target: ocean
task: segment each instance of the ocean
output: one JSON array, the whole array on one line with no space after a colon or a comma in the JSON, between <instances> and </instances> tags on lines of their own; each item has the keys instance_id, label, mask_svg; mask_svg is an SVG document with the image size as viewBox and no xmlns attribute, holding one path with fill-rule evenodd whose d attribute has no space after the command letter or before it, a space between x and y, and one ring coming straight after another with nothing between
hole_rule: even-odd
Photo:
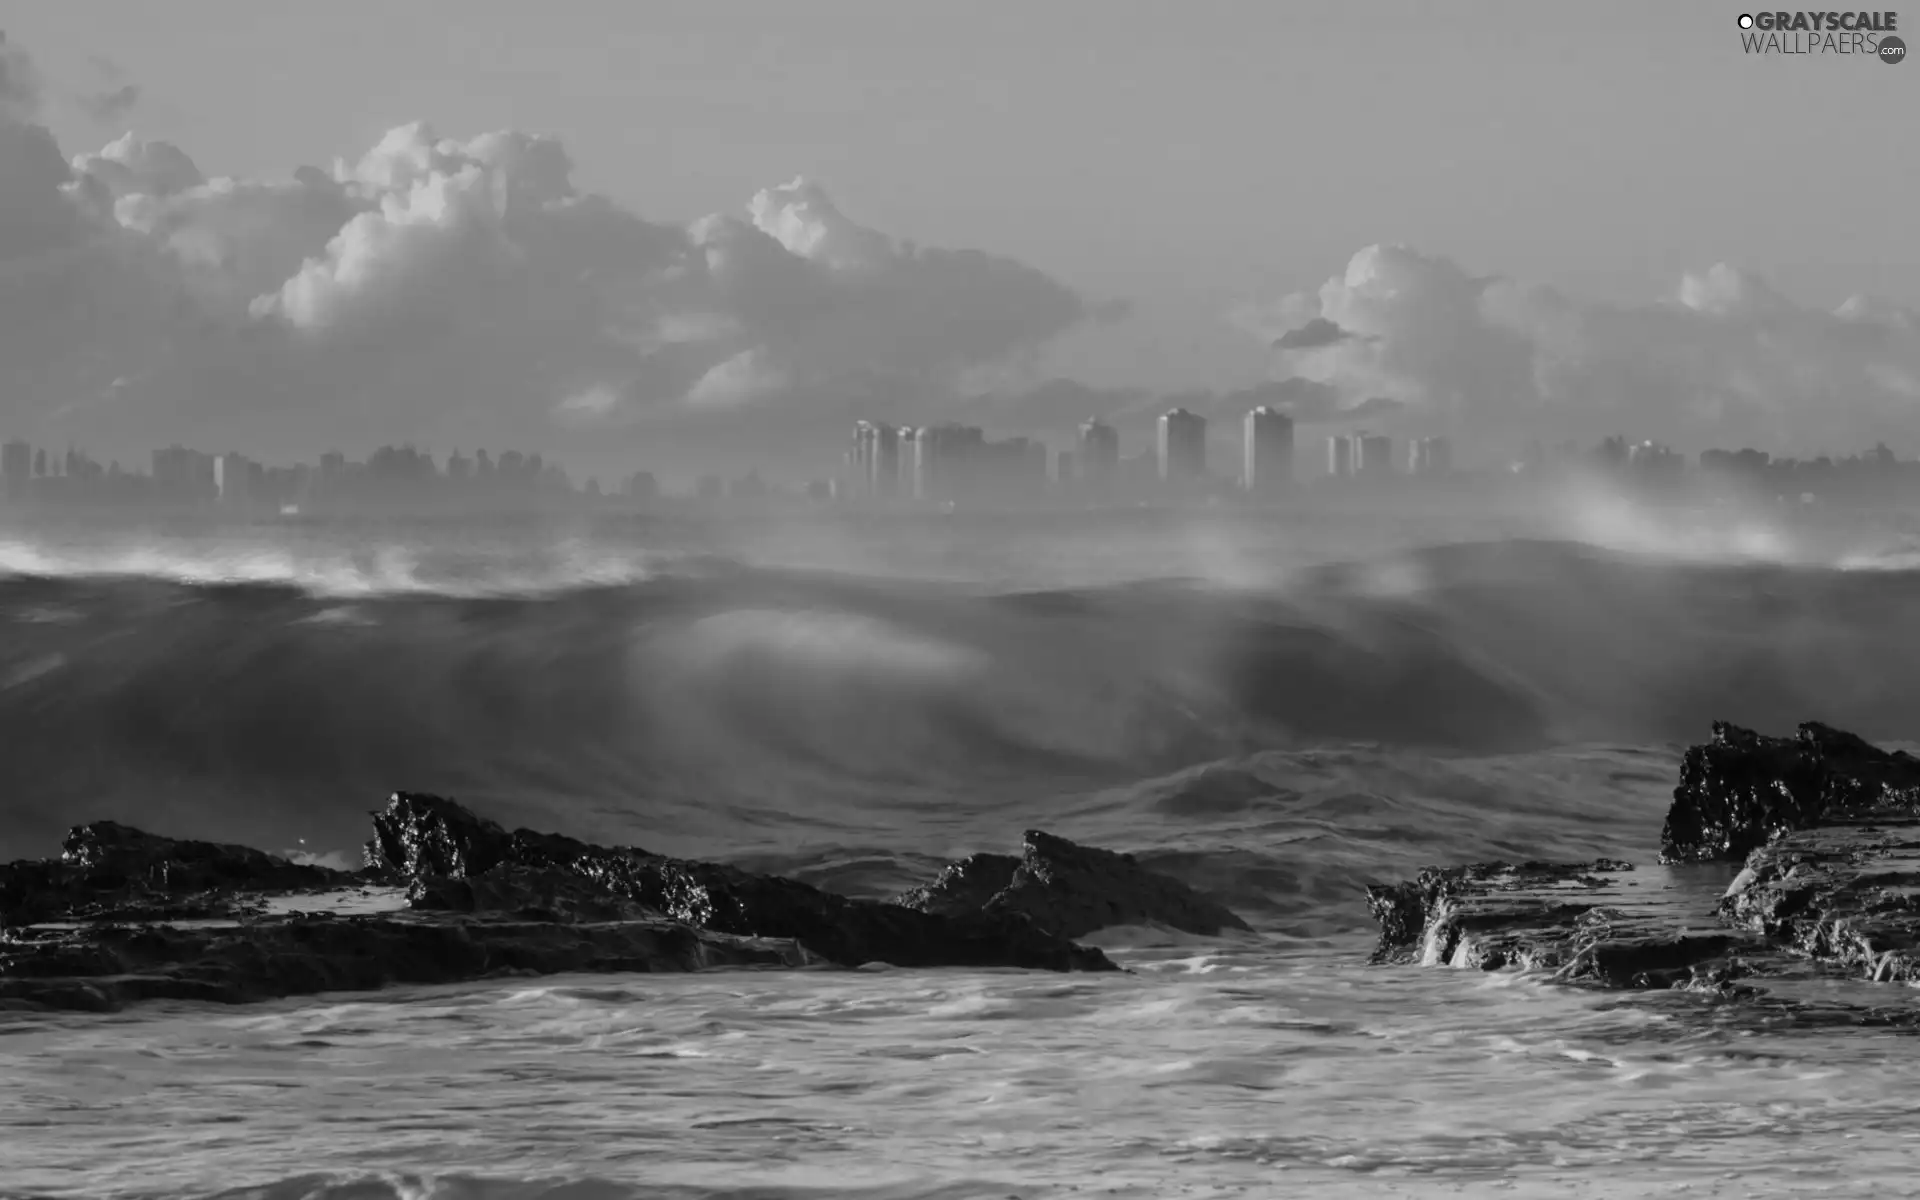
<instances>
[{"instance_id":1,"label":"ocean","mask_svg":"<svg viewBox=\"0 0 1920 1200\"><path fill-rule=\"evenodd\" d=\"M1620 496L1582 494L1512 512L1455 508L555 519L528 522L0 528L0 856L46 856L69 824L104 818L351 866L372 810L395 788L449 793L499 821L784 873L851 895L890 896L972 850L1013 850L1027 827L1122 851L1219 896L1256 930L1215 939L1128 928L1094 936L1131 974L1091 977L949 970L566 977L299 999L238 1008L161 1003L111 1015L0 1015L0 1197L424 1200L1527 1195L1909 1195L1920 1144L1909 1035L1706 1020L1682 998L1590 994L1505 975L1365 966L1374 936L1362 889L1434 865L1494 858L1652 859L1681 753L1719 718L1777 733L1814 718L1896 746L1920 727L1920 563L1902 526L1771 511L1649 509ZM1689 875L1706 902L1731 873Z\"/></svg>"}]
</instances>

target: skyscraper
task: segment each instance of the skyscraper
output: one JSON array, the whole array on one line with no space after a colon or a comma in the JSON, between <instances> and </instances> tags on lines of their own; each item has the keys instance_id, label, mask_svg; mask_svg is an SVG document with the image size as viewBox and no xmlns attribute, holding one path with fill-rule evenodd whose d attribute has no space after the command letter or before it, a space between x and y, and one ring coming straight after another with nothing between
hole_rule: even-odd
<instances>
[{"instance_id":1,"label":"skyscraper","mask_svg":"<svg viewBox=\"0 0 1920 1200\"><path fill-rule=\"evenodd\" d=\"M24 480L30 476L33 452L31 445L25 441L14 440L6 443L0 451L0 475L9 480L18 479Z\"/></svg>"},{"instance_id":2,"label":"skyscraper","mask_svg":"<svg viewBox=\"0 0 1920 1200\"><path fill-rule=\"evenodd\" d=\"M960 499L974 489L976 470L984 454L984 431L977 427L946 423L920 428L913 441L912 481L914 498L944 501Z\"/></svg>"},{"instance_id":3,"label":"skyscraper","mask_svg":"<svg viewBox=\"0 0 1920 1200\"><path fill-rule=\"evenodd\" d=\"M1392 440L1387 436L1361 433L1354 440L1354 474L1372 476L1391 474L1393 469L1391 458Z\"/></svg>"},{"instance_id":4,"label":"skyscraper","mask_svg":"<svg viewBox=\"0 0 1920 1200\"><path fill-rule=\"evenodd\" d=\"M1080 425L1078 448L1076 459L1080 481L1094 488L1105 488L1111 486L1117 476L1120 456L1118 435L1116 429L1095 417Z\"/></svg>"},{"instance_id":5,"label":"skyscraper","mask_svg":"<svg viewBox=\"0 0 1920 1200\"><path fill-rule=\"evenodd\" d=\"M917 498L920 494L919 484L920 462L918 444L922 429L913 427L901 427L898 431L898 449L896 457L896 478L895 485L898 495L909 498Z\"/></svg>"},{"instance_id":6,"label":"skyscraper","mask_svg":"<svg viewBox=\"0 0 1920 1200\"><path fill-rule=\"evenodd\" d=\"M1160 479L1164 482L1194 481L1203 477L1206 469L1206 419L1183 408L1177 407L1163 414L1158 421L1158 461Z\"/></svg>"},{"instance_id":7,"label":"skyscraper","mask_svg":"<svg viewBox=\"0 0 1920 1200\"><path fill-rule=\"evenodd\" d=\"M1349 477L1354 473L1355 451L1354 438L1350 435L1341 435L1337 434L1327 437L1327 476L1337 478Z\"/></svg>"},{"instance_id":8,"label":"skyscraper","mask_svg":"<svg viewBox=\"0 0 1920 1200\"><path fill-rule=\"evenodd\" d=\"M245 502L251 498L251 486L257 467L241 454L228 451L213 460L215 490L219 500L230 503Z\"/></svg>"},{"instance_id":9,"label":"skyscraper","mask_svg":"<svg viewBox=\"0 0 1920 1200\"><path fill-rule=\"evenodd\" d=\"M1449 440L1444 437L1427 437L1409 441L1408 466L1409 473L1417 475L1429 475L1446 474L1452 470L1451 447Z\"/></svg>"},{"instance_id":10,"label":"skyscraper","mask_svg":"<svg viewBox=\"0 0 1920 1200\"><path fill-rule=\"evenodd\" d=\"M1244 419L1243 448L1243 485L1248 492L1267 493L1283 487L1291 480L1294 448L1294 423L1288 415L1265 405L1249 410Z\"/></svg>"},{"instance_id":11,"label":"skyscraper","mask_svg":"<svg viewBox=\"0 0 1920 1200\"><path fill-rule=\"evenodd\" d=\"M849 459L856 489L861 494L872 497L897 494L900 477L900 430L888 424L861 420L855 424Z\"/></svg>"}]
</instances>

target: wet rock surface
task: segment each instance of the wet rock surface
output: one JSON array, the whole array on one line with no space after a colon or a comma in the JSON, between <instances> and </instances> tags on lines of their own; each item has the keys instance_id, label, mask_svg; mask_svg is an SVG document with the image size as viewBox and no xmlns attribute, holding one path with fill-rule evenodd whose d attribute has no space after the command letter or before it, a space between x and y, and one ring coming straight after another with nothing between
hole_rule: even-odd
<instances>
[{"instance_id":1,"label":"wet rock surface","mask_svg":"<svg viewBox=\"0 0 1920 1200\"><path fill-rule=\"evenodd\" d=\"M1854 735L1816 722L1803 723L1792 738L1769 737L1722 721L1713 724L1711 741L1688 749L1662 835L1663 862L1740 861L1777 834L1855 816L1920 814L1920 760L1905 753L1880 750Z\"/></svg>"},{"instance_id":2,"label":"wet rock surface","mask_svg":"<svg viewBox=\"0 0 1920 1200\"><path fill-rule=\"evenodd\" d=\"M1920 815L1915 812L1920 760L1874 747L1850 734L1809 722L1792 738L1770 738L1718 723L1711 742L1688 750L1663 834L1663 864L1642 870L1621 862L1486 864L1424 870L1415 880L1368 887L1368 905L1382 932L1373 963L1544 971L1558 982L1595 988L1694 993L1733 1004L1759 1024L1920 1028L1920 997L1882 985L1920 980ZM1731 852L1746 860L1729 885L1723 859Z\"/></svg>"},{"instance_id":3,"label":"wet rock surface","mask_svg":"<svg viewBox=\"0 0 1920 1200\"><path fill-rule=\"evenodd\" d=\"M0 1008L109 1010L149 998L238 1002L327 991L553 973L863 965L992 967L1116 971L1107 957L1005 906L939 913L828 893L793 880L527 830L509 831L445 797L397 792L375 818L364 870L352 873L300 864L252 848L166 838L108 822L75 827L57 859L0 865Z\"/></svg>"},{"instance_id":4,"label":"wet rock surface","mask_svg":"<svg viewBox=\"0 0 1920 1200\"><path fill-rule=\"evenodd\" d=\"M248 847L162 837L107 820L74 827L64 839L60 858L0 864L0 927L28 924L63 917L105 920L123 914L188 918L230 915L246 894L342 885L354 878L345 872L301 864Z\"/></svg>"},{"instance_id":5,"label":"wet rock surface","mask_svg":"<svg viewBox=\"0 0 1920 1200\"><path fill-rule=\"evenodd\" d=\"M1853 819L1787 834L1754 852L1719 905L1724 919L1841 974L1882 982L1920 983L1920 819L1906 817L1891 820Z\"/></svg>"},{"instance_id":6,"label":"wet rock surface","mask_svg":"<svg viewBox=\"0 0 1920 1200\"><path fill-rule=\"evenodd\" d=\"M1084 846L1042 831L1026 831L1022 856L976 854L947 866L931 884L900 896L895 903L924 912L950 916L970 913L1021 914L1043 929L1062 937L1075 938L1112 926L1156 924L1203 936L1250 928L1242 918L1182 882L1142 867L1132 856Z\"/></svg>"},{"instance_id":7,"label":"wet rock surface","mask_svg":"<svg viewBox=\"0 0 1920 1200\"><path fill-rule=\"evenodd\" d=\"M934 914L880 901L849 899L788 878L751 873L723 864L674 859L633 848L599 848L562 837L520 830L509 833L442 798L400 793L375 820L377 834L366 850L369 870L377 876L407 885L422 907L448 905L470 911L538 909L586 902L625 903L692 927L726 934L793 939L828 961L850 967L878 961L902 967L1006 966L1061 970L1114 970L1102 952L1077 946L1016 912L984 909Z\"/></svg>"},{"instance_id":8,"label":"wet rock surface","mask_svg":"<svg viewBox=\"0 0 1920 1200\"><path fill-rule=\"evenodd\" d=\"M1383 933L1372 962L1489 970L1512 969L1551 971L1559 981L1608 988L1716 988L1745 972L1729 969L1732 955L1766 950L1765 940L1714 927L1710 909L1717 881L1711 873L1664 870L1639 871L1625 862L1599 860L1589 863L1491 863L1425 871L1414 881L1368 888L1368 904ZM1688 912L1707 915L1688 921Z\"/></svg>"}]
</instances>

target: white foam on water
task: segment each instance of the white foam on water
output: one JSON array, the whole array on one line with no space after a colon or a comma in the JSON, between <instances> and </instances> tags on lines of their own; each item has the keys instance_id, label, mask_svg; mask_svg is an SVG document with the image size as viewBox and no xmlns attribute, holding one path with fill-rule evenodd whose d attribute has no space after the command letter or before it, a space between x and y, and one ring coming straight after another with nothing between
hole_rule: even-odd
<instances>
[{"instance_id":1,"label":"white foam on water","mask_svg":"<svg viewBox=\"0 0 1920 1200\"><path fill-rule=\"evenodd\" d=\"M1899 1182L1920 1142L1901 1045L1865 1032L1722 1035L1619 1014L1594 996L1472 974L1358 967L1360 944L1335 952L1268 957L1233 975L1169 971L1067 979L1010 972L764 973L573 978L280 1002L253 1009L174 1007L100 1019L16 1023L0 1042L0 1179L51 1194L83 1180L87 1196L185 1196L312 1175L365 1181L387 1163L406 1162L421 1196L526 1196L527 1180L575 1180L584 1194L623 1197L675 1183L716 1197L728 1189L825 1187L833 1194L1070 1196L1077 1189L1140 1197L1196 1194L1457 1195L1512 1188L1519 1194L1868 1195ZM473 1180L524 1181L497 1193Z\"/></svg>"}]
</instances>

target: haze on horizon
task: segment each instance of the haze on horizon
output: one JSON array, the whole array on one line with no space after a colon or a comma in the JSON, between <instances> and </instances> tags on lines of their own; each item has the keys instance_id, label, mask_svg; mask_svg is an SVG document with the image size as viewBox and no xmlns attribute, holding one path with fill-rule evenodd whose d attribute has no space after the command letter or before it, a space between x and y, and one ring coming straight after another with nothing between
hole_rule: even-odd
<instances>
[{"instance_id":1,"label":"haze on horizon","mask_svg":"<svg viewBox=\"0 0 1920 1200\"><path fill-rule=\"evenodd\" d=\"M1920 68L1742 55L1730 5L1460 3L1441 13L1409 3L1115 7L1079 0L1028 8L865 2L521 6L346 3L316 10L204 0L180 7L29 0L10 9L0 70L0 434L133 455L175 438L276 459L413 439L437 450L514 443L584 465L755 466L773 475L813 473L832 461L852 417L973 419L1026 431L1064 430L1096 410L1143 420L1165 396L1201 393L1226 418L1249 397L1279 396L1304 420L1453 436L1464 451L1614 434L1810 454L1886 443L1905 456L1920 451L1920 248L1910 211L1920 169L1902 147Z\"/></svg>"}]
</instances>

